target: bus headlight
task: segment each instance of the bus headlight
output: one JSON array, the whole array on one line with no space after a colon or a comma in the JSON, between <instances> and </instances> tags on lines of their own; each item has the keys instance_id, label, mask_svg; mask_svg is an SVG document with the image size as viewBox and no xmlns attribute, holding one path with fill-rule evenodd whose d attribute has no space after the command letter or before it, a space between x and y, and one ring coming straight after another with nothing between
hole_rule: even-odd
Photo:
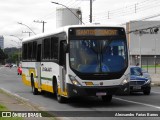
<instances>
[{"instance_id":1,"label":"bus headlight","mask_svg":"<svg viewBox=\"0 0 160 120\"><path fill-rule=\"evenodd\" d=\"M127 79L124 79L121 84L123 85L128 83Z\"/></svg>"},{"instance_id":2,"label":"bus headlight","mask_svg":"<svg viewBox=\"0 0 160 120\"><path fill-rule=\"evenodd\" d=\"M69 77L72 83L77 86L81 86L81 84L77 81L75 77L71 75L69 75Z\"/></svg>"}]
</instances>

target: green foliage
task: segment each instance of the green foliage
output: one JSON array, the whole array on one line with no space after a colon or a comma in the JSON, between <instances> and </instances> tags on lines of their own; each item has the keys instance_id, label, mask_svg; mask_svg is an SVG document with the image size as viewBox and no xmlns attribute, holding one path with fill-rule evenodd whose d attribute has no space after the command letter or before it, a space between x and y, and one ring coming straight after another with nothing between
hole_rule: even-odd
<instances>
[{"instance_id":1,"label":"green foliage","mask_svg":"<svg viewBox=\"0 0 160 120\"><path fill-rule=\"evenodd\" d=\"M6 55L0 47L0 64L4 64L5 59L7 59L8 58L7 53Z\"/></svg>"},{"instance_id":2,"label":"green foliage","mask_svg":"<svg viewBox=\"0 0 160 120\"><path fill-rule=\"evenodd\" d=\"M151 68L155 68L155 65L150 65L146 66L148 65L143 65L142 68L148 68L146 67ZM157 68L160 68L160 65L156 65Z\"/></svg>"},{"instance_id":3,"label":"green foliage","mask_svg":"<svg viewBox=\"0 0 160 120\"><path fill-rule=\"evenodd\" d=\"M5 54L1 48L0 49L0 60L3 60L7 58L7 55Z\"/></svg>"},{"instance_id":4,"label":"green foliage","mask_svg":"<svg viewBox=\"0 0 160 120\"><path fill-rule=\"evenodd\" d=\"M6 48L4 49L4 53L7 54L8 58L6 59L6 63L17 63L17 60L18 62L20 58L18 57L21 56L21 51L20 53L21 49L22 48L11 47L13 48Z\"/></svg>"},{"instance_id":5,"label":"green foliage","mask_svg":"<svg viewBox=\"0 0 160 120\"><path fill-rule=\"evenodd\" d=\"M5 111L6 109L6 107L0 104L0 111Z\"/></svg>"}]
</instances>

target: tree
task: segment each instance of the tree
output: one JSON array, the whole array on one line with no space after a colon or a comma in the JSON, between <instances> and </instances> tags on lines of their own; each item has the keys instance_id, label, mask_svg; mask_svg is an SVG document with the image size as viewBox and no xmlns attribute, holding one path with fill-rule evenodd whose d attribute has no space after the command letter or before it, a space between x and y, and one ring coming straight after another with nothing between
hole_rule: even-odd
<instances>
[{"instance_id":1,"label":"tree","mask_svg":"<svg viewBox=\"0 0 160 120\"><path fill-rule=\"evenodd\" d=\"M0 49L0 63L3 64L4 64L4 60L8 58L8 55L5 54L1 48Z\"/></svg>"},{"instance_id":2,"label":"tree","mask_svg":"<svg viewBox=\"0 0 160 120\"><path fill-rule=\"evenodd\" d=\"M21 56L20 49L19 51L20 48L13 47L11 48L5 48L4 51L6 55L7 53L8 57L6 60L6 63L17 63L18 59L19 60L18 56Z\"/></svg>"}]
</instances>

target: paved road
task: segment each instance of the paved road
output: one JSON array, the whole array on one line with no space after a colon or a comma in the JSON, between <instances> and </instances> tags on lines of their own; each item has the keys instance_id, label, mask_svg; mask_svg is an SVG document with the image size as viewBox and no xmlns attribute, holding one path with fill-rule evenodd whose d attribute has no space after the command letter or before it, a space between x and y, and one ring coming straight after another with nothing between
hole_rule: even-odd
<instances>
[{"instance_id":1,"label":"paved road","mask_svg":"<svg viewBox=\"0 0 160 120\"><path fill-rule=\"evenodd\" d=\"M73 99L69 100L66 104L59 104L53 96L44 94L40 95L32 95L30 87L23 85L22 81L21 80L21 76L18 76L15 68L0 68L0 88L4 89L11 92L13 94L17 95L30 102L33 103L41 108L41 109L49 111L56 111L56 115L57 114L62 114L62 112L57 112L58 111L72 111L66 113L68 114L64 116L70 115L70 118L66 118L66 117L63 119L74 119L76 118L71 116L77 115L76 119L80 120L85 119L81 116L87 115L88 117L84 118L88 120L93 120L93 116L111 114L106 112L105 113L101 111L118 111L123 113L123 111L129 111L127 112L134 111L138 111L138 113L141 113L141 111L149 111L147 112L154 111L158 111L160 114L160 87L152 87L152 90L150 95L148 96L141 93L137 93L127 96L114 96L112 101L110 104L102 102L101 99L93 97ZM159 120L159 118L157 117L125 117L125 119L132 120L142 119L149 120L153 119L154 120ZM124 117L107 117L107 120L119 120L124 119ZM106 120L106 117L94 117L94 120L97 119ZM86 111L84 112L86 113L80 112L75 112L77 111Z\"/></svg>"}]
</instances>

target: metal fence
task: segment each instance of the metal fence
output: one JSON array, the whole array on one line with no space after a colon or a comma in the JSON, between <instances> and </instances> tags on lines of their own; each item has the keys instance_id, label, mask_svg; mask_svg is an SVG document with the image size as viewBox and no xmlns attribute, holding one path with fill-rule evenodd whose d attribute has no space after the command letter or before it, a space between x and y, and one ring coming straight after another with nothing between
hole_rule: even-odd
<instances>
[{"instance_id":1,"label":"metal fence","mask_svg":"<svg viewBox=\"0 0 160 120\"><path fill-rule=\"evenodd\" d=\"M141 56L141 67L148 72L154 74L160 74L160 56ZM134 56L132 56L132 59L130 56L131 61L131 65L134 65L139 64L139 60L140 62L139 58L137 58Z\"/></svg>"}]
</instances>

